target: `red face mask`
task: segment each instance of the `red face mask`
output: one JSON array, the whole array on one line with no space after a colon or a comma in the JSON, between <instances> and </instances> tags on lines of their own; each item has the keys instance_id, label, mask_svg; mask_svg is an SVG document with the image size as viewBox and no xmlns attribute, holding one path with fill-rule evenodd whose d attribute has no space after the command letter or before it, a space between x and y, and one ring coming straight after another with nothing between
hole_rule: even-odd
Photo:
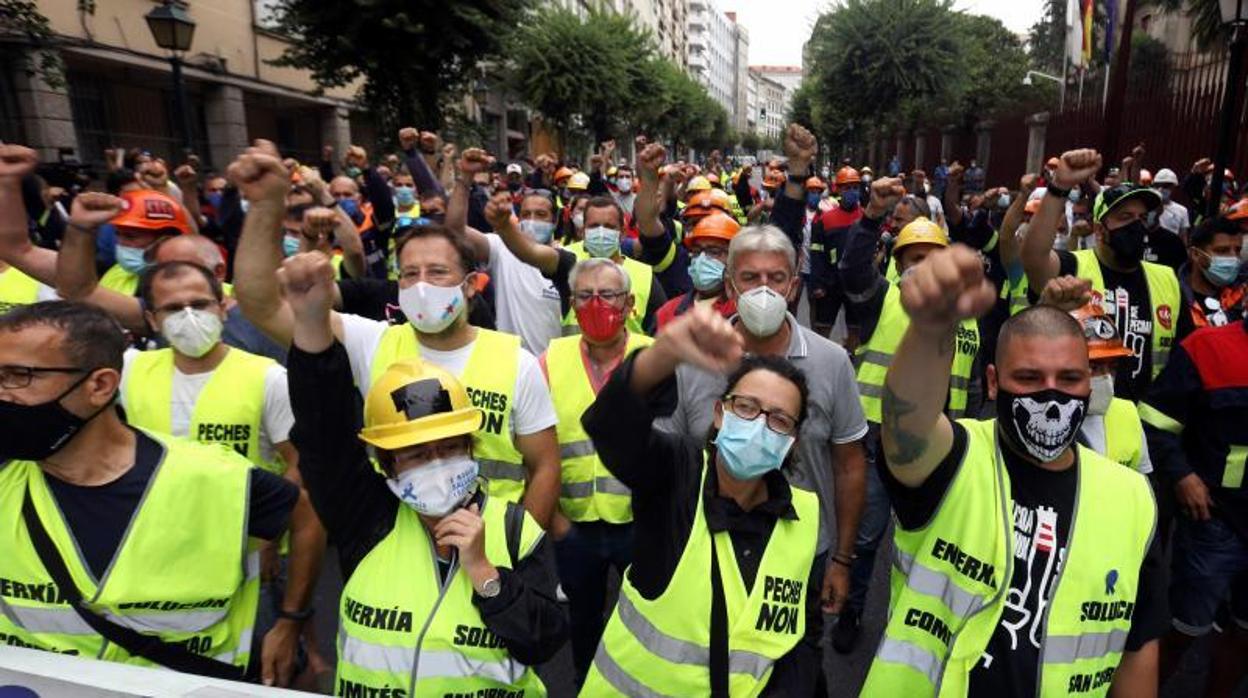
<instances>
[{"instance_id":1,"label":"red face mask","mask_svg":"<svg viewBox=\"0 0 1248 698\"><path fill-rule=\"evenodd\" d=\"M615 307L603 299L595 297L583 306L576 306L575 310L578 323L584 335L591 340L597 342L604 342L615 337L623 326L625 320L624 309Z\"/></svg>"}]
</instances>

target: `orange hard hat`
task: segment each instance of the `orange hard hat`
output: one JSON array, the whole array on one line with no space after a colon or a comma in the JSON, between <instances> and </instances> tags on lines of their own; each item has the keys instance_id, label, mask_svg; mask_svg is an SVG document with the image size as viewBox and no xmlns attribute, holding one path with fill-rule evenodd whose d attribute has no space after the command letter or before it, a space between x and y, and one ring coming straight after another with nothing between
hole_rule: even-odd
<instances>
[{"instance_id":1,"label":"orange hard hat","mask_svg":"<svg viewBox=\"0 0 1248 698\"><path fill-rule=\"evenodd\" d=\"M1026 214L1033 215L1037 213L1040 209L1042 199L1038 198L1034 199L1031 199L1026 202L1024 210Z\"/></svg>"},{"instance_id":2,"label":"orange hard hat","mask_svg":"<svg viewBox=\"0 0 1248 698\"><path fill-rule=\"evenodd\" d=\"M827 188L822 179L816 176L812 176L805 181L805 189L810 190L824 191Z\"/></svg>"},{"instance_id":3,"label":"orange hard hat","mask_svg":"<svg viewBox=\"0 0 1248 698\"><path fill-rule=\"evenodd\" d=\"M1101 304L1095 300L1071 312L1072 317L1081 323L1088 346L1088 359L1093 360L1114 359L1132 355L1124 345L1111 318L1106 314Z\"/></svg>"},{"instance_id":4,"label":"orange hard hat","mask_svg":"<svg viewBox=\"0 0 1248 698\"><path fill-rule=\"evenodd\" d=\"M848 184L857 184L861 182L859 171L849 166L845 166L838 170L836 174L835 183L838 188Z\"/></svg>"},{"instance_id":5,"label":"orange hard hat","mask_svg":"<svg viewBox=\"0 0 1248 698\"><path fill-rule=\"evenodd\" d=\"M553 179L556 184L571 177L575 174L573 170L565 166L559 168L556 172Z\"/></svg>"},{"instance_id":6,"label":"orange hard hat","mask_svg":"<svg viewBox=\"0 0 1248 698\"><path fill-rule=\"evenodd\" d=\"M769 171L764 178L763 185L766 188L778 188L784 185L785 179L783 175L775 171Z\"/></svg>"},{"instance_id":7,"label":"orange hard hat","mask_svg":"<svg viewBox=\"0 0 1248 698\"><path fill-rule=\"evenodd\" d=\"M710 213L700 218L686 237L684 241L687 247L695 238L715 238L730 242L739 231L741 226L732 216L718 211L711 211Z\"/></svg>"},{"instance_id":8,"label":"orange hard hat","mask_svg":"<svg viewBox=\"0 0 1248 698\"><path fill-rule=\"evenodd\" d=\"M137 189L120 194L123 204L123 213L112 219L111 223L115 226L151 230L175 229L183 234L191 234L190 218L185 208L175 199L164 193L149 189Z\"/></svg>"},{"instance_id":9,"label":"orange hard hat","mask_svg":"<svg viewBox=\"0 0 1248 698\"><path fill-rule=\"evenodd\" d=\"M712 208L717 209L725 213L732 214L732 209L731 202L728 194L721 189L713 189L706 193L708 205Z\"/></svg>"}]
</instances>

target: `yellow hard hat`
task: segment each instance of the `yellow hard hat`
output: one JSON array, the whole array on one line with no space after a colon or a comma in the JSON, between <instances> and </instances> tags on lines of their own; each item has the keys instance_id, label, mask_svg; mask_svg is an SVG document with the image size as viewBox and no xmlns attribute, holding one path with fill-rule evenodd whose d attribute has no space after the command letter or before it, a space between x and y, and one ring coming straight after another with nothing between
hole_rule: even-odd
<instances>
[{"instance_id":1,"label":"yellow hard hat","mask_svg":"<svg viewBox=\"0 0 1248 698\"><path fill-rule=\"evenodd\" d=\"M712 188L709 180L704 176L699 175L692 178L686 188L686 192L706 191Z\"/></svg>"},{"instance_id":2,"label":"yellow hard hat","mask_svg":"<svg viewBox=\"0 0 1248 698\"><path fill-rule=\"evenodd\" d=\"M892 253L896 255L907 246L915 244L931 244L946 248L949 244L948 237L941 227L925 217L919 217L901 229L893 246Z\"/></svg>"},{"instance_id":3,"label":"yellow hard hat","mask_svg":"<svg viewBox=\"0 0 1248 698\"><path fill-rule=\"evenodd\" d=\"M584 191L588 189L590 180L589 175L583 172L577 172L570 177L567 182L567 188L571 191Z\"/></svg>"},{"instance_id":4,"label":"yellow hard hat","mask_svg":"<svg viewBox=\"0 0 1248 698\"><path fill-rule=\"evenodd\" d=\"M359 432L360 439L377 448L391 451L452 437L472 434L480 428L484 418L483 411L473 406L463 385L449 372L416 358L395 362L374 382L365 399L364 412L364 428Z\"/></svg>"}]
</instances>

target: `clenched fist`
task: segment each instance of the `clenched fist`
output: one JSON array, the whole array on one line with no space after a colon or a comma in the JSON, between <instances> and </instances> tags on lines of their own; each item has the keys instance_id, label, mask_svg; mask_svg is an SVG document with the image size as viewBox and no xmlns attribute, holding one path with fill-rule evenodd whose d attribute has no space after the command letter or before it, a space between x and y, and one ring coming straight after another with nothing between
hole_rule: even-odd
<instances>
[{"instance_id":1,"label":"clenched fist","mask_svg":"<svg viewBox=\"0 0 1248 698\"><path fill-rule=\"evenodd\" d=\"M356 145L351 145L346 153L345 160L347 164L362 169L366 169L368 165L367 151L363 147Z\"/></svg>"},{"instance_id":2,"label":"clenched fist","mask_svg":"<svg viewBox=\"0 0 1248 698\"><path fill-rule=\"evenodd\" d=\"M19 180L34 171L38 163L38 157L34 150L23 146L10 144L0 144L0 179L10 179Z\"/></svg>"},{"instance_id":3,"label":"clenched fist","mask_svg":"<svg viewBox=\"0 0 1248 698\"><path fill-rule=\"evenodd\" d=\"M655 340L653 350L664 354L678 362L689 363L712 372L725 373L736 367L743 355L743 340L728 321L708 306L696 306L667 325Z\"/></svg>"},{"instance_id":4,"label":"clenched fist","mask_svg":"<svg viewBox=\"0 0 1248 698\"><path fill-rule=\"evenodd\" d=\"M417 146L419 139L419 133L416 128L408 127L403 127L398 133L398 138L401 149L405 151L412 150Z\"/></svg>"},{"instance_id":5,"label":"clenched fist","mask_svg":"<svg viewBox=\"0 0 1248 698\"><path fill-rule=\"evenodd\" d=\"M1099 153L1092 149L1080 149L1063 153L1059 160L1058 166L1053 174L1053 183L1060 189L1072 189L1079 186L1094 176L1102 165L1102 159Z\"/></svg>"},{"instance_id":6,"label":"clenched fist","mask_svg":"<svg viewBox=\"0 0 1248 698\"><path fill-rule=\"evenodd\" d=\"M660 143L650 143L641 150L637 162L637 170L642 177L648 179L652 180L656 178L659 170L663 165L666 160L666 149Z\"/></svg>"},{"instance_id":7,"label":"clenched fist","mask_svg":"<svg viewBox=\"0 0 1248 698\"><path fill-rule=\"evenodd\" d=\"M511 196L508 192L500 192L492 197L487 203L483 213L486 219L496 232L512 225L513 208Z\"/></svg>"},{"instance_id":8,"label":"clenched fist","mask_svg":"<svg viewBox=\"0 0 1248 698\"><path fill-rule=\"evenodd\" d=\"M1070 276L1059 276L1050 279L1042 291L1039 303L1056 307L1066 312L1070 312L1084 306L1092 300L1092 293L1091 280Z\"/></svg>"},{"instance_id":9,"label":"clenched fist","mask_svg":"<svg viewBox=\"0 0 1248 698\"><path fill-rule=\"evenodd\" d=\"M338 219L338 215L335 210L326 207L316 206L305 211L303 220L306 233L319 239L323 238L327 240L332 239L333 231Z\"/></svg>"},{"instance_id":10,"label":"clenched fist","mask_svg":"<svg viewBox=\"0 0 1248 698\"><path fill-rule=\"evenodd\" d=\"M71 206L69 225L84 231L93 231L103 224L108 222L119 215L124 211L125 202L122 198L99 192L86 192L75 197Z\"/></svg>"},{"instance_id":11,"label":"clenched fist","mask_svg":"<svg viewBox=\"0 0 1248 698\"><path fill-rule=\"evenodd\" d=\"M480 173L487 172L493 159L483 150L476 148L468 148L461 156L459 160L458 167L459 171L466 179L470 179Z\"/></svg>"},{"instance_id":12,"label":"clenched fist","mask_svg":"<svg viewBox=\"0 0 1248 698\"><path fill-rule=\"evenodd\" d=\"M878 219L887 214L902 197L906 195L906 190L900 178L885 177L872 182L870 193L870 201L865 212L866 216L873 219Z\"/></svg>"},{"instance_id":13,"label":"clenched fist","mask_svg":"<svg viewBox=\"0 0 1248 698\"><path fill-rule=\"evenodd\" d=\"M811 132L799 124L793 123L788 126L785 136L784 149L794 172L800 174L804 172L803 164L808 166L815 156L817 148L817 140Z\"/></svg>"},{"instance_id":14,"label":"clenched fist","mask_svg":"<svg viewBox=\"0 0 1248 698\"><path fill-rule=\"evenodd\" d=\"M295 255L284 260L281 267L276 272L282 291L297 319L302 320L320 321L327 318L331 309L334 295L334 272L329 257L320 252L308 252Z\"/></svg>"},{"instance_id":15,"label":"clenched fist","mask_svg":"<svg viewBox=\"0 0 1248 698\"><path fill-rule=\"evenodd\" d=\"M253 148L237 158L229 167L227 173L231 181L235 184L246 199L253 203L264 201L283 205L285 197L290 187L289 173L275 155L266 154L261 148Z\"/></svg>"},{"instance_id":16,"label":"clenched fist","mask_svg":"<svg viewBox=\"0 0 1248 698\"><path fill-rule=\"evenodd\" d=\"M960 321L979 317L991 309L996 300L995 286L986 278L983 262L979 254L964 245L956 244L950 247L934 251L910 271L900 284L902 304L914 326L930 331L941 332L949 330Z\"/></svg>"}]
</instances>

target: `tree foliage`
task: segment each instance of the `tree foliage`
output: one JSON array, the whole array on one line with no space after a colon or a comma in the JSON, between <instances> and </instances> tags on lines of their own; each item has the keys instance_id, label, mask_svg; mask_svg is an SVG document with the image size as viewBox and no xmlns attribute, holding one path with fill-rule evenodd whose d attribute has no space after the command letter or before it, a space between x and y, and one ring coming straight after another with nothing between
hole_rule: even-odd
<instances>
[{"instance_id":1,"label":"tree foliage","mask_svg":"<svg viewBox=\"0 0 1248 698\"><path fill-rule=\"evenodd\" d=\"M950 0L849 0L818 17L807 50L810 65L815 66L793 98L790 118L813 127L820 141L835 148L856 145L882 132L898 128L967 123L989 117L1030 97L1029 89L1021 84L1030 62L1020 40L996 19L955 11Z\"/></svg>"},{"instance_id":2,"label":"tree foliage","mask_svg":"<svg viewBox=\"0 0 1248 698\"><path fill-rule=\"evenodd\" d=\"M55 35L47 18L40 12L34 0L0 0L0 35L21 37L27 46L37 50L33 52L24 51L22 46L15 44L0 44L0 62L11 65L21 62L27 75L40 77L50 86L58 89L65 86L64 67L58 53L52 50L55 40ZM94 12L94 3L79 0L79 10L89 13Z\"/></svg>"},{"instance_id":3,"label":"tree foliage","mask_svg":"<svg viewBox=\"0 0 1248 698\"><path fill-rule=\"evenodd\" d=\"M509 45L508 84L549 123L566 132L588 131L598 141L641 133L699 148L718 148L729 144L732 136L728 115L695 80L660 54L650 33L637 27L627 15L591 10L584 19L562 7L548 6L531 14L512 36Z\"/></svg>"},{"instance_id":4,"label":"tree foliage","mask_svg":"<svg viewBox=\"0 0 1248 698\"><path fill-rule=\"evenodd\" d=\"M279 0L275 14L281 30L295 39L275 64L308 70L321 87L342 87L364 77L360 100L379 121L384 133L392 133L399 125L420 125L433 129L442 124L447 101L461 94L479 72L481 64L500 55L507 35L522 19L533 0L294 0Z\"/></svg>"}]
</instances>

